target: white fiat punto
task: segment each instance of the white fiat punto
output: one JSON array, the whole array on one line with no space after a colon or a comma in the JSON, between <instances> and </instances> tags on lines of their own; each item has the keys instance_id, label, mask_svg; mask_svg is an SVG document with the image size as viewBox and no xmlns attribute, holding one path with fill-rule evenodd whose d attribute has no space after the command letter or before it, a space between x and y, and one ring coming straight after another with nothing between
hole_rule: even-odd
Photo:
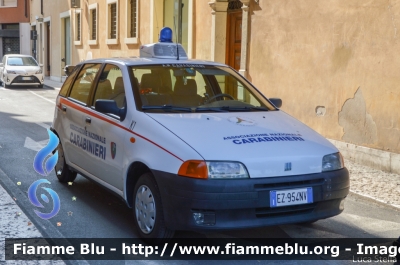
<instances>
[{"instance_id":1,"label":"white fiat punto","mask_svg":"<svg viewBox=\"0 0 400 265\"><path fill-rule=\"evenodd\" d=\"M281 99L268 99L247 80L231 68L223 64L196 60L188 60L184 50L179 44L171 43L170 30L163 30L159 43L142 46L139 58L122 58L96 59L82 62L76 66L63 85L57 98L54 120L51 130L60 138L59 158L55 171L60 182L72 182L78 174L93 180L117 194L133 209L134 223L141 237L147 239L156 238L163 239L172 237L175 230L194 230L198 231L247 228L296 223L306 223L337 215L343 211L345 198L349 192L349 174L343 163L342 155L329 141L302 123L279 109Z\"/></svg>"}]
</instances>

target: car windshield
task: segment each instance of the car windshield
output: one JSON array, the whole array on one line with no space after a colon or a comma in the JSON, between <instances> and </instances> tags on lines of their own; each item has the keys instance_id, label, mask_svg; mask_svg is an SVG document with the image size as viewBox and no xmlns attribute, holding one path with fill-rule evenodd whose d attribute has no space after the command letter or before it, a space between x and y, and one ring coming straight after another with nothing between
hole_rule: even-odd
<instances>
[{"instance_id":1,"label":"car windshield","mask_svg":"<svg viewBox=\"0 0 400 265\"><path fill-rule=\"evenodd\" d=\"M38 65L36 61L31 57L8 57L7 61L7 65L12 66L36 66Z\"/></svg>"},{"instance_id":2,"label":"car windshield","mask_svg":"<svg viewBox=\"0 0 400 265\"><path fill-rule=\"evenodd\" d=\"M275 107L269 103L266 99L243 78L234 71L228 67L199 65L193 64L188 65L184 64L165 64L167 65L147 66L131 66L135 84L133 87L138 90L136 94L140 96L140 107L143 111L164 113L169 112L232 112L255 111L266 111L275 110Z\"/></svg>"}]
</instances>

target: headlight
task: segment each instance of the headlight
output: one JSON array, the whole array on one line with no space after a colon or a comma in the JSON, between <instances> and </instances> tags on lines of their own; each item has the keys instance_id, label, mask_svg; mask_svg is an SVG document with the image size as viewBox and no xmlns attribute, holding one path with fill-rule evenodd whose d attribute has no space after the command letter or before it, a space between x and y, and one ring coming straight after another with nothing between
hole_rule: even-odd
<instances>
[{"instance_id":1,"label":"headlight","mask_svg":"<svg viewBox=\"0 0 400 265\"><path fill-rule=\"evenodd\" d=\"M207 179L236 179L249 178L249 175L244 165L238 162L222 161L208 161L192 160L188 160L182 164L178 172L178 175L194 178Z\"/></svg>"},{"instance_id":2,"label":"headlight","mask_svg":"<svg viewBox=\"0 0 400 265\"><path fill-rule=\"evenodd\" d=\"M42 70L40 69L36 72L34 73L36 74L42 74Z\"/></svg>"},{"instance_id":3,"label":"headlight","mask_svg":"<svg viewBox=\"0 0 400 265\"><path fill-rule=\"evenodd\" d=\"M325 155L322 160L322 171L331 171L340 169L344 167L344 163L342 155L338 152L339 153L328 154L330 155Z\"/></svg>"},{"instance_id":4,"label":"headlight","mask_svg":"<svg viewBox=\"0 0 400 265\"><path fill-rule=\"evenodd\" d=\"M9 73L7 74L17 74L15 73L17 72L13 71L8 70L8 72L5 68L4 72L5 74Z\"/></svg>"}]
</instances>

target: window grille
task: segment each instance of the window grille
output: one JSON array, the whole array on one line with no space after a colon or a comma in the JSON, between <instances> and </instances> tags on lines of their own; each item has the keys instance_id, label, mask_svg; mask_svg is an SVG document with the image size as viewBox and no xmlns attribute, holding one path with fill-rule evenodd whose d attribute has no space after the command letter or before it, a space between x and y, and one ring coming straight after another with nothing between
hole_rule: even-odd
<instances>
[{"instance_id":1,"label":"window grille","mask_svg":"<svg viewBox=\"0 0 400 265\"><path fill-rule=\"evenodd\" d=\"M77 27L76 32L77 30L76 40L79 41L81 40L81 14L79 13L77 14L76 15L76 25Z\"/></svg>"},{"instance_id":2,"label":"window grille","mask_svg":"<svg viewBox=\"0 0 400 265\"><path fill-rule=\"evenodd\" d=\"M128 37L135 38L136 38L137 26L137 0L130 0L130 36Z\"/></svg>"},{"instance_id":3,"label":"window grille","mask_svg":"<svg viewBox=\"0 0 400 265\"><path fill-rule=\"evenodd\" d=\"M117 29L117 13L116 3L114 3L110 5L110 11L111 17L110 15L111 21L109 22L111 22L110 39L116 39Z\"/></svg>"},{"instance_id":4,"label":"window grille","mask_svg":"<svg viewBox=\"0 0 400 265\"><path fill-rule=\"evenodd\" d=\"M91 12L91 19L92 29L91 36L91 40L96 40L97 36L97 11L96 9L92 9Z\"/></svg>"}]
</instances>

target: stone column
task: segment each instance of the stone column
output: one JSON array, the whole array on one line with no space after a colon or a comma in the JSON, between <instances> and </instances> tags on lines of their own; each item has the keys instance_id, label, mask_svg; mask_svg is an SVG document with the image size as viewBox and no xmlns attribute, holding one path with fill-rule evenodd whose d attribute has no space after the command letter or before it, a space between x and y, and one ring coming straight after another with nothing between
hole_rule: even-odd
<instances>
[{"instance_id":1,"label":"stone column","mask_svg":"<svg viewBox=\"0 0 400 265\"><path fill-rule=\"evenodd\" d=\"M212 17L211 40L211 60L216 62L225 63L226 51L226 33L227 17L227 13L228 1L224 0L222 1L214 0L213 2L209 2L209 4L212 9Z\"/></svg>"},{"instance_id":2,"label":"stone column","mask_svg":"<svg viewBox=\"0 0 400 265\"><path fill-rule=\"evenodd\" d=\"M249 33L250 29L249 28L249 9L250 1L252 0L239 0L243 3L242 10L242 30L241 51L241 55L240 68L239 73L243 76L247 78L247 67L248 47Z\"/></svg>"}]
</instances>

